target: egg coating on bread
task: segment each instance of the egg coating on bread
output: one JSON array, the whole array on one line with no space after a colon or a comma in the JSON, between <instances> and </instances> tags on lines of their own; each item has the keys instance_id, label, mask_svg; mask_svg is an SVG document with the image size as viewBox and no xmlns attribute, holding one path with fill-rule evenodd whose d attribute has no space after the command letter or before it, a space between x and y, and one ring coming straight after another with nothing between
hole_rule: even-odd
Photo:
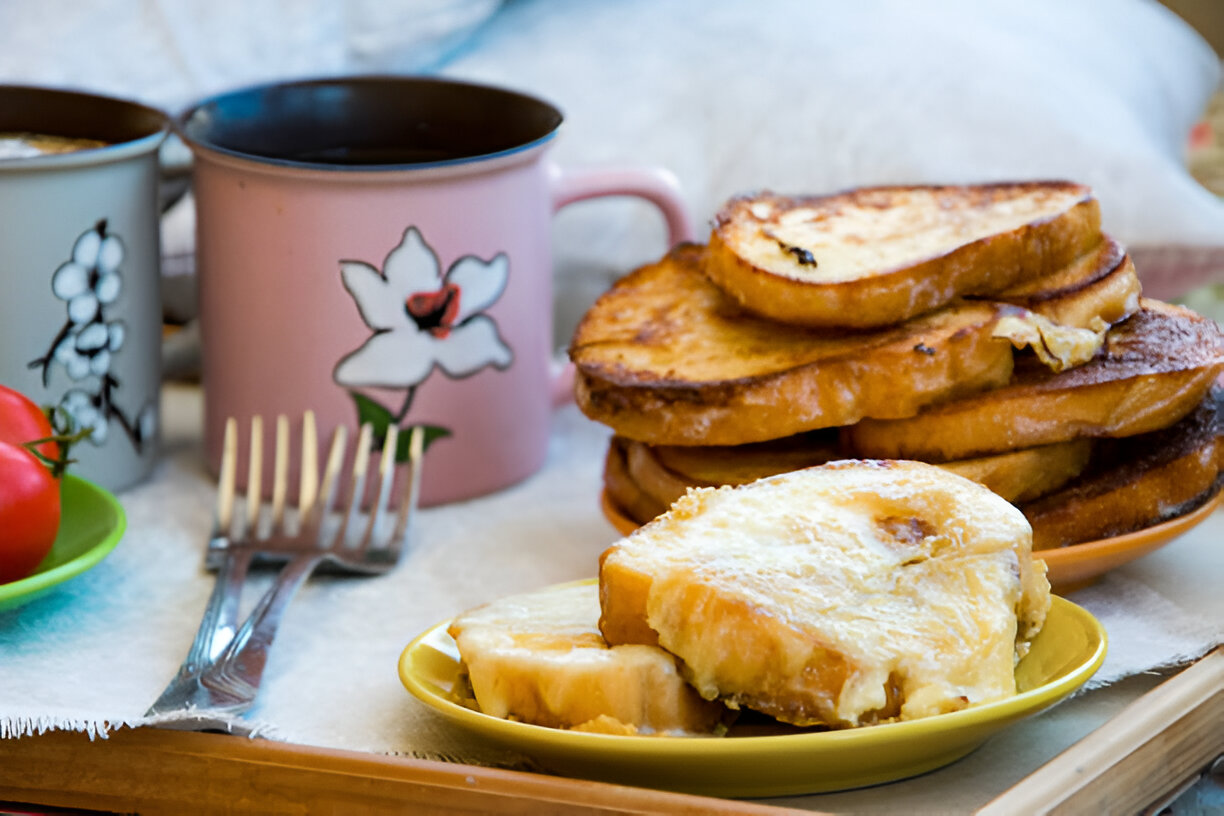
<instances>
[{"instance_id":1,"label":"egg coating on bread","mask_svg":"<svg viewBox=\"0 0 1224 816\"><path fill-rule=\"evenodd\" d=\"M652 645L609 646L598 632L598 589L594 583L560 586L504 598L466 612L455 619L447 630L456 641L478 707L486 714L550 727L623 734L703 734L717 729L727 712L723 705L704 700L680 677L673 656Z\"/></svg>"},{"instance_id":2,"label":"egg coating on bread","mask_svg":"<svg viewBox=\"0 0 1224 816\"><path fill-rule=\"evenodd\" d=\"M685 676L704 697L754 709L792 724L843 727L935 715L1015 694L1014 665L1043 623L1050 602L1044 564L1031 558L1031 527L1017 509L982 486L931 465L905 461L847 460L768 478L743 486L692 490L668 512L603 553L600 568L601 629L608 643L656 643L679 658Z\"/></svg>"}]
</instances>

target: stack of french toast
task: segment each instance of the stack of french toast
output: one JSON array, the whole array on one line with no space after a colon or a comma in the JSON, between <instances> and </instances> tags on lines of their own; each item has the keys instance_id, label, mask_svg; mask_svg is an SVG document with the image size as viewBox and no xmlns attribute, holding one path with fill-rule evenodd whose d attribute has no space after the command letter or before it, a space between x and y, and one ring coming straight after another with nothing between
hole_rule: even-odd
<instances>
[{"instance_id":1,"label":"stack of french toast","mask_svg":"<svg viewBox=\"0 0 1224 816\"><path fill-rule=\"evenodd\" d=\"M576 368L576 399L583 412L613 429L605 466L605 495L617 511L640 525L660 515L691 487L746 484L763 477L842 459L908 459L930 463L977 481L1020 509L1032 527L1034 550L1064 546L1136 531L1191 511L1214 497L1221 484L1224 425L1216 381L1224 367L1224 334L1215 322L1179 306L1142 297L1139 277L1123 246L1102 231L1099 205L1089 188L1070 182L1046 181L959 186L876 187L810 198L759 194L732 199L717 216L707 245L678 245L662 258L623 277L587 311L569 349Z\"/></svg>"}]
</instances>

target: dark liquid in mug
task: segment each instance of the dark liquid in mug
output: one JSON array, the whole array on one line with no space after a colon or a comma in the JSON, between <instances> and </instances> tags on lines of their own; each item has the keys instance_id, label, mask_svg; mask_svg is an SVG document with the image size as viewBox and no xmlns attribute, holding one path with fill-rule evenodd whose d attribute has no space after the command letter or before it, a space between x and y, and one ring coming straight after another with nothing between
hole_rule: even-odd
<instances>
[{"instance_id":1,"label":"dark liquid in mug","mask_svg":"<svg viewBox=\"0 0 1224 816\"><path fill-rule=\"evenodd\" d=\"M419 148L408 146L377 146L355 147L347 146L313 150L291 151L287 158L294 161L343 166L364 166L397 165L442 162L468 158L471 154L464 151L430 148Z\"/></svg>"},{"instance_id":2,"label":"dark liquid in mug","mask_svg":"<svg viewBox=\"0 0 1224 816\"><path fill-rule=\"evenodd\" d=\"M45 134L22 132L0 132L0 160L30 158L47 155L59 154L104 147L109 143L94 139L67 137Z\"/></svg>"},{"instance_id":3,"label":"dark liquid in mug","mask_svg":"<svg viewBox=\"0 0 1224 816\"><path fill-rule=\"evenodd\" d=\"M561 113L545 102L507 90L425 78L397 77L352 77L262 86L233 92L208 100L184 116L182 131L188 142L253 157L320 167L417 167L498 155L547 139L561 123Z\"/></svg>"}]
</instances>

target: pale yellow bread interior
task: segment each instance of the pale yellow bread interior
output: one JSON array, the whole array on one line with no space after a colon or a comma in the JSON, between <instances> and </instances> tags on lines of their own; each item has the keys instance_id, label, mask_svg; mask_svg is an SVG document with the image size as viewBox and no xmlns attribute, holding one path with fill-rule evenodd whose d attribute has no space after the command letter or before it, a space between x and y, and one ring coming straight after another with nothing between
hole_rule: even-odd
<instances>
[{"instance_id":1,"label":"pale yellow bread interior","mask_svg":"<svg viewBox=\"0 0 1224 816\"><path fill-rule=\"evenodd\" d=\"M1050 599L1043 563L1031 560L1029 525L1017 509L982 486L930 465L914 462L842 461L764 479L745 486L699 489L686 494L665 514L605 551L600 562L601 630L609 643L657 643L681 659L685 676L705 697L751 708L796 725L852 726L897 718L920 718L1015 694L1013 666L1043 623Z\"/></svg>"},{"instance_id":2,"label":"pale yellow bread interior","mask_svg":"<svg viewBox=\"0 0 1224 816\"><path fill-rule=\"evenodd\" d=\"M875 327L896 323L945 305L961 295L992 293L1056 272L1100 241L1100 207L1088 188L1068 182L1052 181L956 186L914 186L863 188L827 196L790 197L766 193L732 199L716 217L706 269L712 280L751 311L778 321L813 326Z\"/></svg>"},{"instance_id":3,"label":"pale yellow bread interior","mask_svg":"<svg viewBox=\"0 0 1224 816\"><path fill-rule=\"evenodd\" d=\"M616 733L709 733L720 724L726 712L722 705L702 699L680 676L673 656L652 645L607 645L596 626L600 612L597 586L593 582L557 587L504 598L458 616L448 629L457 644L478 707L486 714L544 726Z\"/></svg>"},{"instance_id":4,"label":"pale yellow bread interior","mask_svg":"<svg viewBox=\"0 0 1224 816\"><path fill-rule=\"evenodd\" d=\"M890 421L867 419L845 430L846 441L857 455L935 460L951 460L1087 437L1124 437L1166 428L1194 409L1203 399L1224 366L1224 335L1216 323L1187 309L1145 298L1141 310L1106 333L1104 346L1092 361L1056 374L1036 362L1017 366L1012 382L1003 387L931 407L910 418Z\"/></svg>"}]
</instances>

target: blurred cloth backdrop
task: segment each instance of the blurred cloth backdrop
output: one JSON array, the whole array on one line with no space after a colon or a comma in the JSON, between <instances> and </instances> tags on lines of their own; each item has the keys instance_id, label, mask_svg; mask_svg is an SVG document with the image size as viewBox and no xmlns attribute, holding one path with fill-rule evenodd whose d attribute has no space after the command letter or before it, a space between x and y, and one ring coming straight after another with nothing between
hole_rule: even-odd
<instances>
[{"instance_id":1,"label":"blurred cloth backdrop","mask_svg":"<svg viewBox=\"0 0 1224 816\"><path fill-rule=\"evenodd\" d=\"M1063 177L1091 184L1101 199L1106 229L1132 248L1149 293L1169 297L1220 277L1224 266L1224 204L1187 171L1187 144L1220 80L1220 58L1190 24L1153 0L1041 0L1037 2L868 0L858 3L758 0L752 3L710 3L692 0L245 0L8 0L0 5L0 81L73 87L135 98L174 111L209 93L265 80L351 73L426 73L476 80L535 93L560 106L567 118L553 155L566 164L658 163L677 173L697 222L703 226L728 196L765 188L786 193L816 193L869 184ZM559 216L554 240L558 267L558 345L563 345L579 313L612 279L663 252L664 230L656 212L637 202L612 199L571 208ZM167 250L190 257L190 203L167 230Z\"/></svg>"}]
</instances>

